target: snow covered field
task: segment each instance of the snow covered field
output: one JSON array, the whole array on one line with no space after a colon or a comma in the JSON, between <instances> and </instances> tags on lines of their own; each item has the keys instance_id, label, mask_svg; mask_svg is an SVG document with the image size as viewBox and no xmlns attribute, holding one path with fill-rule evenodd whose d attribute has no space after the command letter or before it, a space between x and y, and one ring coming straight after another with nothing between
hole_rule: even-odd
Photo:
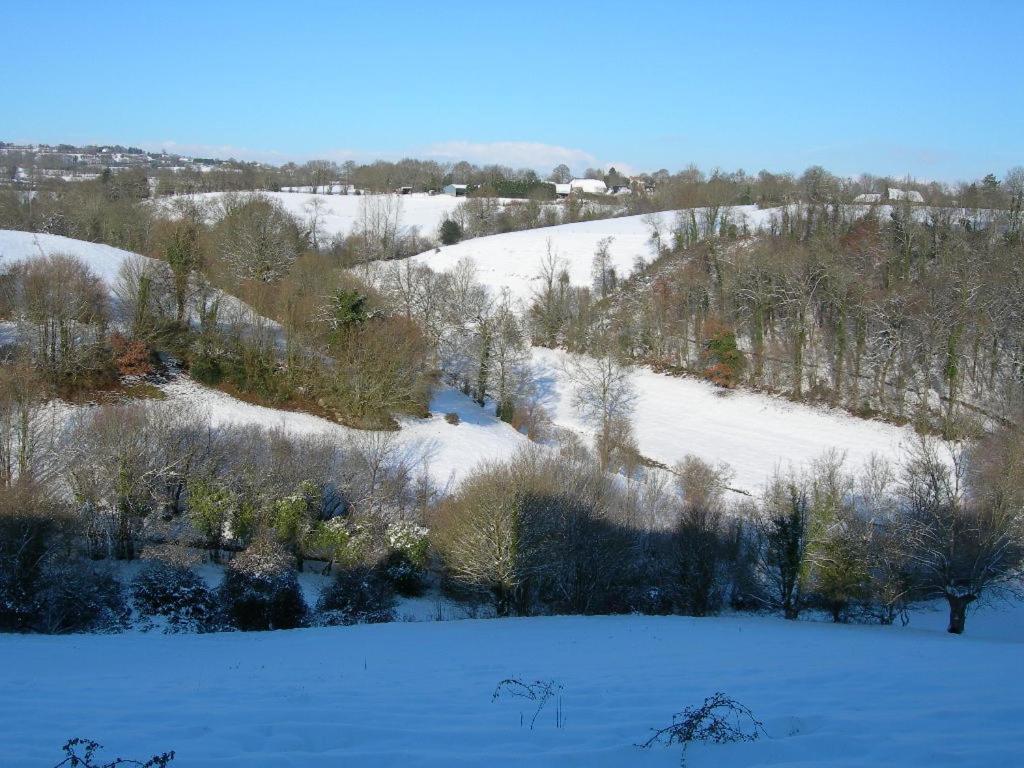
<instances>
[{"instance_id":1,"label":"snow covered field","mask_svg":"<svg viewBox=\"0 0 1024 768\"><path fill-rule=\"evenodd\" d=\"M315 199L322 203L320 230L325 235L349 234L358 221L363 201L378 196L332 195L291 192L263 192L259 193L278 202L292 215L301 221L309 221L312 214L312 204ZM438 227L447 215L466 199L447 195L430 195L419 193L399 196L389 195L392 199L401 201L400 226L405 230L415 227L425 236L435 236ZM215 192L182 196L213 204L226 194ZM166 206L173 198L162 198L160 204Z\"/></svg>"},{"instance_id":2,"label":"snow covered field","mask_svg":"<svg viewBox=\"0 0 1024 768\"><path fill-rule=\"evenodd\" d=\"M50 234L7 230L0 230L0 272L10 265L33 257L57 254L66 254L76 256L88 265L90 269L110 287L116 285L121 267L127 259L144 258L130 252L109 246Z\"/></svg>"},{"instance_id":3,"label":"snow covered field","mask_svg":"<svg viewBox=\"0 0 1024 768\"><path fill-rule=\"evenodd\" d=\"M845 626L752 617L562 617L393 624L271 632L192 635L129 634L61 637L0 635L0 764L14 768L57 764L62 743L73 735L95 739L108 747L103 755L139 758L174 748L180 766L361 766L679 766L678 748L636 749L654 727L668 725L672 714L720 690L737 699L763 721L768 735L753 743L692 746L687 753L688 766L1015 766L1024 754L1022 634L1004 630L1021 611L976 614L961 638L928 628ZM517 699L490 700L499 681L510 676L561 683L564 727L556 727L553 700L529 729L533 705Z\"/></svg>"},{"instance_id":4,"label":"snow covered field","mask_svg":"<svg viewBox=\"0 0 1024 768\"><path fill-rule=\"evenodd\" d=\"M394 435L402 454L443 489L455 484L480 461L498 459L509 455L526 442L525 437L481 408L468 397L452 389L442 388L435 393L429 405L432 415L429 419L400 418L401 431L383 434ZM298 436L326 435L344 441L361 432L309 414L285 411L250 404L182 377L163 388L171 403L179 403L191 413L207 415L213 425L260 426ZM456 413L461 421L456 426L445 421L446 413Z\"/></svg>"},{"instance_id":5,"label":"snow covered field","mask_svg":"<svg viewBox=\"0 0 1024 768\"><path fill-rule=\"evenodd\" d=\"M705 381L661 374L639 367L632 376L637 395L633 424L641 454L670 466L689 453L711 462L727 462L735 472L733 487L752 492L759 490L777 468L800 467L833 448L846 453L848 469L858 469L872 454L898 461L907 442L913 438L912 429L852 417L844 412L797 404L781 398L750 392L722 390ZM590 435L590 431L579 419L572 405L572 384L566 372L567 355L563 351L532 348L537 383L556 424Z\"/></svg>"},{"instance_id":6,"label":"snow covered field","mask_svg":"<svg viewBox=\"0 0 1024 768\"><path fill-rule=\"evenodd\" d=\"M610 237L609 253L617 274L624 278L632 272L637 258L650 262L654 256L651 240L653 221L658 224L663 237L667 238L678 212L670 211L656 214L631 216L560 225L472 239L421 254L413 258L439 272L449 271L462 259L471 257L477 268L479 281L497 291L507 286L514 297L528 299L537 287L542 260L546 255L549 244L552 252L563 260L573 285L587 286L591 284L591 267L595 251L602 240ZM774 209L759 210L754 206L741 206L730 209L730 219L739 226L744 223L753 230L765 225L779 212Z\"/></svg>"}]
</instances>

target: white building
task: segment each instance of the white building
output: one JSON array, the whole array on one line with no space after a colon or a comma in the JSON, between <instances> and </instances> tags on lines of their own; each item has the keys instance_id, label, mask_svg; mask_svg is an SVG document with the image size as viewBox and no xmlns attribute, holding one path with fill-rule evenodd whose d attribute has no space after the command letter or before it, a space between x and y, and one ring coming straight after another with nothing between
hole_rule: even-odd
<instances>
[{"instance_id":1,"label":"white building","mask_svg":"<svg viewBox=\"0 0 1024 768\"><path fill-rule=\"evenodd\" d=\"M920 192L913 190L904 190L890 187L887 191L889 201L906 201L912 203L924 203L924 199Z\"/></svg>"},{"instance_id":2,"label":"white building","mask_svg":"<svg viewBox=\"0 0 1024 768\"><path fill-rule=\"evenodd\" d=\"M442 192L445 194L458 197L467 195L468 187L466 184L449 184L443 187Z\"/></svg>"},{"instance_id":3,"label":"white building","mask_svg":"<svg viewBox=\"0 0 1024 768\"><path fill-rule=\"evenodd\" d=\"M574 179L569 183L570 192L576 192L588 194L607 194L607 188L604 181L597 179Z\"/></svg>"}]
</instances>

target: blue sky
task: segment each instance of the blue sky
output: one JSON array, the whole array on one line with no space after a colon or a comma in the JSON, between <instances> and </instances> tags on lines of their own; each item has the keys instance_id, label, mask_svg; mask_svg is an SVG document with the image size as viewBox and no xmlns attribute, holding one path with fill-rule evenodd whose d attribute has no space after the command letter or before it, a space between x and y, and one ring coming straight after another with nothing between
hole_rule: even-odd
<instances>
[{"instance_id":1,"label":"blue sky","mask_svg":"<svg viewBox=\"0 0 1024 768\"><path fill-rule=\"evenodd\" d=\"M4 63L0 77L0 140L113 142L271 161L415 156L527 165L546 170L563 161L579 172L588 165L677 170L692 162L703 168L798 170L817 163L843 175L870 172L951 181L1002 172L1024 160L1024 2L839 2L598 2L444 2L161 2L11 2L3 10Z\"/></svg>"}]
</instances>

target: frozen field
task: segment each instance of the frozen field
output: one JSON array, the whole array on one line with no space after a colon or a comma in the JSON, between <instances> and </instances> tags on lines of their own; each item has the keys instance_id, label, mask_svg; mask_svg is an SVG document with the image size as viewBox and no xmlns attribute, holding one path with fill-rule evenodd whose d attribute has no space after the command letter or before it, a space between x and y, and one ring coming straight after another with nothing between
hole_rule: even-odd
<instances>
[{"instance_id":1,"label":"frozen field","mask_svg":"<svg viewBox=\"0 0 1024 768\"><path fill-rule=\"evenodd\" d=\"M187 636L136 634L56 637L0 635L0 764L17 768L55 765L65 739L82 735L107 745L106 755L139 758L174 748L181 767L434 766L679 766L678 748L636 749L652 727L668 725L672 714L721 690L746 705L762 720L768 735L753 743L691 746L686 763L694 768L754 766L1015 766L1024 752L1020 606L1015 611L972 615L966 636L952 637L924 622L909 627L845 626L752 617L563 617L369 625L341 628ZM533 705L517 699L490 700L499 681L510 676L561 683L564 726L556 728L554 700L529 729Z\"/></svg>"},{"instance_id":2,"label":"frozen field","mask_svg":"<svg viewBox=\"0 0 1024 768\"><path fill-rule=\"evenodd\" d=\"M633 424L641 453L670 466L690 452L710 462L727 462L735 472L733 486L751 492L758 491L777 469L806 464L832 448L845 452L849 469L857 469L873 454L892 460L898 460L907 441L913 438L913 431L882 422L859 419L837 411L797 404L780 398L750 392L722 390L705 381L656 373L648 369L635 368L633 380L637 395ZM572 385L566 373L567 356L563 351L533 348L533 360L538 384L556 423L589 435L591 431L580 421L572 406Z\"/></svg>"}]
</instances>

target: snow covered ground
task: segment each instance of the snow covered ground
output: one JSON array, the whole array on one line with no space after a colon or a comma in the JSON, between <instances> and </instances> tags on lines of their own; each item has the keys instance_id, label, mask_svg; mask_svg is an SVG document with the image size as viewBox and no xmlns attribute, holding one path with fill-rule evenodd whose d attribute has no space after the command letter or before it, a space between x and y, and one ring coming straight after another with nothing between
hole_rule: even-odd
<instances>
[{"instance_id":1,"label":"snow covered ground","mask_svg":"<svg viewBox=\"0 0 1024 768\"><path fill-rule=\"evenodd\" d=\"M882 422L859 419L838 411L798 404L786 400L752 392L722 390L705 381L661 374L638 367L632 377L637 396L633 425L641 454L670 466L689 453L711 462L727 462L735 472L733 487L752 492L759 490L777 468L800 467L832 448L846 453L848 469L858 469L872 454L898 461L907 442L913 438L913 431ZM533 348L534 377L555 423L591 435L591 431L581 422L572 405L573 384L566 370L567 354L559 350Z\"/></svg>"},{"instance_id":2,"label":"snow covered ground","mask_svg":"<svg viewBox=\"0 0 1024 768\"><path fill-rule=\"evenodd\" d=\"M633 273L637 257L649 262L655 257L650 238L656 225L664 242L669 243L673 227L681 211L666 211L660 213L630 216L567 224L471 239L411 257L439 272L449 271L464 258L471 258L477 267L479 280L497 292L506 286L516 298L529 299L538 286L541 263L549 249L562 260L573 285L588 286L592 284L591 269L595 251L602 240L611 238L609 249L612 264L621 279ZM782 208L764 208L751 205L727 208L728 220L738 228L753 232L767 228L775 220L779 220L784 212ZM970 219L976 225L992 218L990 212L916 207L911 213L918 221L926 221L932 215L951 215L955 220ZM869 205L846 207L847 216L860 217L872 210ZM892 206L883 205L873 208L880 219L886 220L892 212ZM702 209L694 209L699 225L702 221Z\"/></svg>"},{"instance_id":3,"label":"snow covered ground","mask_svg":"<svg viewBox=\"0 0 1024 768\"><path fill-rule=\"evenodd\" d=\"M7 230L0 230L0 271L10 265L33 257L60 254L74 255L80 259L111 288L116 284L123 263L129 259L145 258L130 252L109 246L50 234Z\"/></svg>"},{"instance_id":4,"label":"snow covered ground","mask_svg":"<svg viewBox=\"0 0 1024 768\"><path fill-rule=\"evenodd\" d=\"M319 200L322 205L321 212L320 231L327 236L351 233L359 220L361 207L366 200L381 196L332 195L291 192L260 192L264 195L278 202L292 215L303 222L311 220L313 200ZM400 226L405 230L415 227L425 236L435 236L439 226L449 213L466 199L447 195L430 195L418 193L407 195L388 195L393 200L399 200L401 204ZM215 192L181 196L208 203L215 203L226 194ZM174 198L162 198L158 203L166 207Z\"/></svg>"},{"instance_id":5,"label":"snow covered ground","mask_svg":"<svg viewBox=\"0 0 1024 768\"><path fill-rule=\"evenodd\" d=\"M634 377L639 396L634 425L642 454L670 465L690 452L712 462L727 461L736 471L734 487L756 491L778 466L799 465L817 457L830 447L846 451L851 469L859 466L873 453L895 460L911 434L910 430L753 393L739 392L725 393L703 381L661 375L640 368ZM441 389L429 407L434 415L428 420L403 419L400 442L411 452L424 455L430 476L442 486L462 476L481 460L506 457L526 439L454 390ZM254 406L184 379L167 387L169 398L206 411L215 423L259 424L301 434L346 434L352 431L314 416ZM78 256L111 285L116 281L121 264L135 254L110 247L51 235L0 231L0 266L39 253L63 252ZM571 405L572 389L563 372L564 353L536 348L532 353L539 386L556 424L585 432ZM634 227L632 242L640 249L643 238L638 216L517 233L471 241L464 245L523 235L537 237L556 230L583 231L559 242L576 242L581 263L588 246L581 241L620 225L620 234ZM459 413L461 424L449 425L442 416L449 412ZM501 279L509 279L509 272L501 272Z\"/></svg>"},{"instance_id":6,"label":"snow covered ground","mask_svg":"<svg viewBox=\"0 0 1024 768\"><path fill-rule=\"evenodd\" d=\"M669 211L655 214L619 217L508 233L472 239L421 254L413 258L439 272L449 271L462 259L471 257L477 268L479 281L498 292L506 286L516 298L528 299L537 288L542 260L550 249L564 264L573 285L587 286L591 285L591 267L595 251L602 240L610 237L609 253L617 274L624 278L632 272L637 257L649 262L655 257L651 242L652 224L657 224L663 237L668 238L678 212ZM752 230L765 226L778 211L774 209L759 210L755 206L741 206L730 209L730 219L739 226L745 224Z\"/></svg>"},{"instance_id":7,"label":"snow covered ground","mask_svg":"<svg viewBox=\"0 0 1024 768\"><path fill-rule=\"evenodd\" d=\"M111 291L114 317L117 321L122 310L114 292L120 278L121 270L126 261L136 260L158 264L157 260L110 246L51 234L6 230L0 230L0 272L12 264L35 257L59 254L74 256L83 262ZM248 322L258 319L276 332L278 344L284 346L283 332L277 322L259 317L251 307L232 295L220 292L221 300L218 315L219 324L227 327L237 321ZM11 336L12 328L0 326L0 343ZM190 320L195 325L199 323L194 313Z\"/></svg>"},{"instance_id":8,"label":"snow covered ground","mask_svg":"<svg viewBox=\"0 0 1024 768\"><path fill-rule=\"evenodd\" d=\"M394 435L403 454L443 489L454 485L481 461L498 459L510 455L527 441L525 437L481 408L468 397L452 389L442 388L435 393L429 405L432 416L426 419L400 418L401 429ZM279 429L288 434L299 436L325 435L345 442L358 434L367 434L306 413L284 411L250 404L183 377L163 387L170 403L179 403L191 413L207 415L213 425L258 426L269 429ZM452 412L460 416L458 425L449 424L444 417Z\"/></svg>"},{"instance_id":9,"label":"snow covered ground","mask_svg":"<svg viewBox=\"0 0 1024 768\"><path fill-rule=\"evenodd\" d=\"M1016 766L1024 755L1022 635L1000 629L1014 611L973 615L962 638L929 628L846 626L753 617L562 617L393 624L271 632L181 636L139 633L63 637L0 635L0 764L14 768L55 765L65 739L81 735L106 744L105 756L141 758L173 748L182 767L431 766L679 766L679 748L636 749L653 728L669 724L672 714L721 690L746 705L762 720L768 735L752 743L692 746L687 753L688 766ZM500 680L509 677L560 682L564 726L556 727L554 700L541 713L530 730L531 702L491 696Z\"/></svg>"}]
</instances>

